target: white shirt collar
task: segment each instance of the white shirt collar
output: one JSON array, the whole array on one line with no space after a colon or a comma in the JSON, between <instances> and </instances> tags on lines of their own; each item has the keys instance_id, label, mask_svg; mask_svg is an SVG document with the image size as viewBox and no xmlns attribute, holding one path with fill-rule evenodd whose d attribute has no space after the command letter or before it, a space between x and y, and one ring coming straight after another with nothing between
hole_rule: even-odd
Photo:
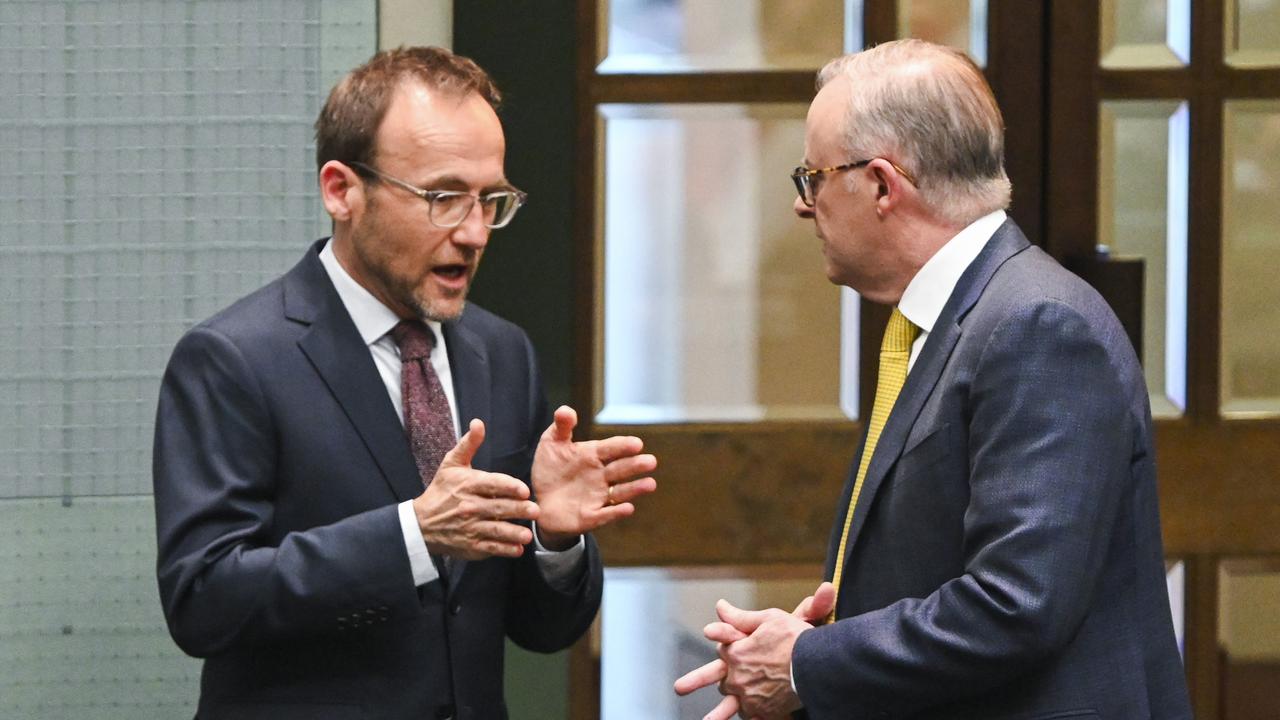
<instances>
[{"instance_id":1,"label":"white shirt collar","mask_svg":"<svg viewBox=\"0 0 1280 720\"><path fill-rule=\"evenodd\" d=\"M922 335L932 331L942 310L962 275L1007 217L1003 210L998 210L980 218L964 228L940 248L924 265L911 280L898 304L899 310L905 317L922 330Z\"/></svg>"},{"instance_id":2,"label":"white shirt collar","mask_svg":"<svg viewBox=\"0 0 1280 720\"><path fill-rule=\"evenodd\" d=\"M371 345L390 332L401 319L365 288L352 278L336 257L334 252L332 238L325 245L320 254L320 259L338 294L366 345ZM436 336L438 348L442 335L440 322L432 320L424 320Z\"/></svg>"}]
</instances>

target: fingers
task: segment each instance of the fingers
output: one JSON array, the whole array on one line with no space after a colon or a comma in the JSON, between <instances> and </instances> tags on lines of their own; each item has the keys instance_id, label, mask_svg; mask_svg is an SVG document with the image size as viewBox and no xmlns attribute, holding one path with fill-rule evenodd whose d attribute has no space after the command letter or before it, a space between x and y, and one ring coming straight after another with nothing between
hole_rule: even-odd
<instances>
[{"instance_id":1,"label":"fingers","mask_svg":"<svg viewBox=\"0 0 1280 720\"><path fill-rule=\"evenodd\" d=\"M819 622L826 618L835 608L836 598L836 588L831 582L823 582L813 594L808 614L801 618L812 623Z\"/></svg>"},{"instance_id":2,"label":"fingers","mask_svg":"<svg viewBox=\"0 0 1280 720\"><path fill-rule=\"evenodd\" d=\"M748 637L749 635L726 623L720 622L711 623L704 627L704 635L707 639L726 645Z\"/></svg>"},{"instance_id":3,"label":"fingers","mask_svg":"<svg viewBox=\"0 0 1280 720\"><path fill-rule=\"evenodd\" d=\"M732 695L726 695L717 706L704 716L703 720L728 720L736 714L739 708L739 701L737 697Z\"/></svg>"},{"instance_id":4,"label":"fingers","mask_svg":"<svg viewBox=\"0 0 1280 720\"><path fill-rule=\"evenodd\" d=\"M617 483L637 476L651 474L657 467L657 458L651 454L640 454L609 461L605 467L605 480L610 483Z\"/></svg>"},{"instance_id":5,"label":"fingers","mask_svg":"<svg viewBox=\"0 0 1280 720\"><path fill-rule=\"evenodd\" d=\"M616 505L627 503L641 496L654 492L657 486L656 480L650 476L637 480L612 484L606 502Z\"/></svg>"},{"instance_id":6,"label":"fingers","mask_svg":"<svg viewBox=\"0 0 1280 720\"><path fill-rule=\"evenodd\" d=\"M574 409L565 405L556 408L553 418L553 422L544 433L543 438L559 442L567 442L572 441L572 435L577 423L577 414Z\"/></svg>"},{"instance_id":7,"label":"fingers","mask_svg":"<svg viewBox=\"0 0 1280 720\"><path fill-rule=\"evenodd\" d=\"M749 635L755 631L766 618L767 610L750 611L737 608L726 600L722 599L716 603L717 615L722 621Z\"/></svg>"},{"instance_id":8,"label":"fingers","mask_svg":"<svg viewBox=\"0 0 1280 720\"><path fill-rule=\"evenodd\" d=\"M591 441L597 457L603 462L607 464L619 459L636 455L643 450L643 442L640 438L632 436L613 436L602 440Z\"/></svg>"},{"instance_id":9,"label":"fingers","mask_svg":"<svg viewBox=\"0 0 1280 720\"><path fill-rule=\"evenodd\" d=\"M677 694L683 696L707 686L718 682L724 678L726 673L726 667L723 660L716 659L682 676L675 681L674 689Z\"/></svg>"},{"instance_id":10,"label":"fingers","mask_svg":"<svg viewBox=\"0 0 1280 720\"><path fill-rule=\"evenodd\" d=\"M485 429L483 421L476 419L471 419L468 430L453 448L447 452L441 463L441 467L453 467L460 466L469 467L478 449L485 439Z\"/></svg>"}]
</instances>

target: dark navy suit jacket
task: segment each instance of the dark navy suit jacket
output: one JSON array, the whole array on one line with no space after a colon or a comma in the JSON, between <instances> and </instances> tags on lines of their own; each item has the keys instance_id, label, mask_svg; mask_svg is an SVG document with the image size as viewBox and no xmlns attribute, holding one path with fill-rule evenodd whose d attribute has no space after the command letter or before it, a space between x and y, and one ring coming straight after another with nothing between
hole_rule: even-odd
<instances>
[{"instance_id":1,"label":"dark navy suit jacket","mask_svg":"<svg viewBox=\"0 0 1280 720\"><path fill-rule=\"evenodd\" d=\"M1012 220L1000 227L961 278L922 349L880 437L854 513L835 623L801 633L793 652L794 681L810 718L1060 719L1155 720L1191 718L1184 675L1173 633L1163 563L1149 405L1142 373L1127 337L1106 303L1088 286L1028 242ZM853 479L844 490L827 564L829 579Z\"/></svg>"},{"instance_id":2,"label":"dark navy suit jacket","mask_svg":"<svg viewBox=\"0 0 1280 720\"><path fill-rule=\"evenodd\" d=\"M547 584L529 547L520 559L491 559L453 564L447 594L436 581L415 589L395 506L421 493L420 479L402 427L371 357L318 258L318 242L290 272L189 331L175 348L161 387L154 450L159 590L170 631L183 651L204 659L198 714L202 718L366 718L503 717L504 637L536 652L564 649L586 630L601 602L602 570L594 542L587 537L586 566L569 593ZM533 451L550 420L530 343L522 330L471 304L458 321L443 324L460 418L482 418L488 431L473 466L528 480Z\"/></svg>"}]
</instances>

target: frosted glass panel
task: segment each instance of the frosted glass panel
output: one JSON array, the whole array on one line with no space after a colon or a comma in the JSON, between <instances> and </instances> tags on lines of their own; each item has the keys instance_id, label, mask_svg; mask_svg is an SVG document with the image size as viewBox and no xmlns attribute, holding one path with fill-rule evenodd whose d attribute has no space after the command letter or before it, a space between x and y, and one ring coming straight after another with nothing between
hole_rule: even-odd
<instances>
[{"instance_id":1,"label":"frosted glass panel","mask_svg":"<svg viewBox=\"0 0 1280 720\"><path fill-rule=\"evenodd\" d=\"M1269 67L1280 66L1280 0L1226 0L1225 4L1225 60L1227 64L1239 67Z\"/></svg>"},{"instance_id":2,"label":"frosted glass panel","mask_svg":"<svg viewBox=\"0 0 1280 720\"><path fill-rule=\"evenodd\" d=\"M251 3L215 0L0 1L0 289L0 703L0 718L79 718L139 720L192 717L198 693L199 662L184 656L167 634L156 588L154 510L150 494L151 435L161 371L174 344L184 329L291 266L309 242L329 232L316 192L311 123L336 76L374 52L376 0L266 0Z\"/></svg>"},{"instance_id":3,"label":"frosted glass panel","mask_svg":"<svg viewBox=\"0 0 1280 720\"><path fill-rule=\"evenodd\" d=\"M191 717L198 692L199 662L183 655L171 641L164 625L154 578L154 509L150 498L94 498L66 505L56 500L11 500L0 502L0 642L0 718L83 718L131 720Z\"/></svg>"},{"instance_id":4,"label":"frosted glass panel","mask_svg":"<svg viewBox=\"0 0 1280 720\"><path fill-rule=\"evenodd\" d=\"M780 607L790 610L818 587L823 568L818 567L685 569L677 568L646 568L606 569L601 619L601 719L606 720L699 720L723 698L712 685L680 699L671 691L673 679L716 658L715 645L703 637L702 627L716 619L714 605L722 597L740 608L753 609Z\"/></svg>"},{"instance_id":5,"label":"frosted glass panel","mask_svg":"<svg viewBox=\"0 0 1280 720\"><path fill-rule=\"evenodd\" d=\"M312 122L337 72L364 61L374 50L374 0L355 2L280 0L260 3L150 0L57 1L0 3L0 151L6 161L0 171L0 284L7 292L0 309L0 476L0 498L146 494L150 492L150 437L159 377L171 348L184 329L291 266L309 242L329 232L315 188Z\"/></svg>"},{"instance_id":6,"label":"frosted glass panel","mask_svg":"<svg viewBox=\"0 0 1280 720\"><path fill-rule=\"evenodd\" d=\"M1185 66L1190 60L1190 0L1103 0L1100 4L1100 47L1102 68L1129 69Z\"/></svg>"},{"instance_id":7,"label":"frosted glass panel","mask_svg":"<svg viewBox=\"0 0 1280 720\"><path fill-rule=\"evenodd\" d=\"M1218 628L1222 717L1231 720L1269 719L1275 716L1280 703L1280 557L1223 560L1219 568Z\"/></svg>"},{"instance_id":8,"label":"frosted glass panel","mask_svg":"<svg viewBox=\"0 0 1280 720\"><path fill-rule=\"evenodd\" d=\"M1280 267L1280 218L1276 206L1276 189L1280 187L1280 101L1227 101L1224 115L1223 196L1221 378L1222 413L1235 416L1280 414L1280 351L1274 339L1280 335L1280 294L1276 282L1276 269Z\"/></svg>"},{"instance_id":9,"label":"frosted glass panel","mask_svg":"<svg viewBox=\"0 0 1280 720\"><path fill-rule=\"evenodd\" d=\"M803 151L804 105L758 105L601 106L604 129L604 273L603 422L643 422L785 418L843 418L842 406L856 408L842 392L841 376L856 378L856 346L842 339L841 291L825 279L823 258L811 222L799 220L792 211L794 189L788 176ZM856 340L856 303L849 303L842 336Z\"/></svg>"},{"instance_id":10,"label":"frosted glass panel","mask_svg":"<svg viewBox=\"0 0 1280 720\"><path fill-rule=\"evenodd\" d=\"M662 72L696 70L818 69L828 60L843 53L845 45L845 0L601 0L601 15L607 18L607 41L598 70L603 73ZM849 47L861 47L861 37L856 37Z\"/></svg>"},{"instance_id":11,"label":"frosted glass panel","mask_svg":"<svg viewBox=\"0 0 1280 720\"><path fill-rule=\"evenodd\" d=\"M981 66L985 66L987 58L987 0L898 0L897 16L898 20L898 38L911 37L930 41L964 50Z\"/></svg>"},{"instance_id":12,"label":"frosted glass panel","mask_svg":"<svg viewBox=\"0 0 1280 720\"><path fill-rule=\"evenodd\" d=\"M1171 101L1106 101L1100 107L1099 241L1116 257L1141 257L1145 262L1143 314L1142 360L1154 416L1180 416L1186 404L1187 238L1189 159L1189 117L1186 103Z\"/></svg>"}]
</instances>

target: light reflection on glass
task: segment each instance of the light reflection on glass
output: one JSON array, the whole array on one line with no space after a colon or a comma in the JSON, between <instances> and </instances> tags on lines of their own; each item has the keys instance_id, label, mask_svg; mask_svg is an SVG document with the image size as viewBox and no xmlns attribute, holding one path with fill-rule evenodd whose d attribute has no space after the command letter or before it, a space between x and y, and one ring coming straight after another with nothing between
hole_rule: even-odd
<instances>
[{"instance_id":1,"label":"light reflection on glass","mask_svg":"<svg viewBox=\"0 0 1280 720\"><path fill-rule=\"evenodd\" d=\"M1142 361L1155 417L1180 416L1186 405L1187 234L1189 163L1189 118L1187 104L1174 101L1108 101L1101 104L1099 155L1099 243L1109 247L1113 256L1141 257L1145 262L1143 313Z\"/></svg>"},{"instance_id":2,"label":"light reflection on glass","mask_svg":"<svg viewBox=\"0 0 1280 720\"><path fill-rule=\"evenodd\" d=\"M1099 4L1101 65L1105 68L1118 69L1173 67L1185 66L1190 60L1190 0L1104 0Z\"/></svg>"},{"instance_id":3,"label":"light reflection on glass","mask_svg":"<svg viewBox=\"0 0 1280 720\"><path fill-rule=\"evenodd\" d=\"M1280 414L1280 359L1275 338L1280 335L1280 292L1276 291L1275 275L1280 263L1280 216L1276 210L1276 188L1280 187L1280 101L1228 101L1224 108L1221 357L1222 414L1236 417Z\"/></svg>"},{"instance_id":4,"label":"light reflection on glass","mask_svg":"<svg viewBox=\"0 0 1280 720\"><path fill-rule=\"evenodd\" d=\"M856 302L842 301L839 289L828 281L813 225L794 216L789 173L803 153L803 104L753 105L601 106L604 128L604 290L603 405L599 422L751 421L765 419L844 419L842 408L856 408L856 392L841 388L857 381Z\"/></svg>"},{"instance_id":5,"label":"light reflection on glass","mask_svg":"<svg viewBox=\"0 0 1280 720\"><path fill-rule=\"evenodd\" d=\"M861 15L860 2L852 3L841 0L600 0L607 20L607 46L598 69L600 73L634 73L703 70L748 70L815 69L844 52L846 5L857 5L857 17Z\"/></svg>"}]
</instances>

